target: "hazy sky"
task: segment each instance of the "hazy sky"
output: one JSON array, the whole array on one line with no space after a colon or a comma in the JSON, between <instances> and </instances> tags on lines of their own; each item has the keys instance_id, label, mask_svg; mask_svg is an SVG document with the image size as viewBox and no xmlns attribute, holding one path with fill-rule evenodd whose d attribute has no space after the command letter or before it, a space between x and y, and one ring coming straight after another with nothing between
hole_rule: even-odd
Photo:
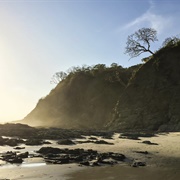
<instances>
[{"instance_id":1,"label":"hazy sky","mask_svg":"<svg viewBox=\"0 0 180 180\"><path fill-rule=\"evenodd\" d=\"M0 95L0 122L4 121L21 119L29 113L33 109L40 98L46 96L54 86L50 84L50 80L53 74L58 71L64 71L73 66L80 66L84 64L93 65L100 63L109 65L114 62L126 67L139 63L141 63L141 58L149 54L145 54L138 58L129 60L128 56L124 54L127 36L133 33L140 28L145 27L150 27L155 28L158 32L158 42L152 45L152 49L155 50L159 48L166 37L169 37L180 33L180 1L178 0L89 0L0 0Z\"/></svg>"}]
</instances>

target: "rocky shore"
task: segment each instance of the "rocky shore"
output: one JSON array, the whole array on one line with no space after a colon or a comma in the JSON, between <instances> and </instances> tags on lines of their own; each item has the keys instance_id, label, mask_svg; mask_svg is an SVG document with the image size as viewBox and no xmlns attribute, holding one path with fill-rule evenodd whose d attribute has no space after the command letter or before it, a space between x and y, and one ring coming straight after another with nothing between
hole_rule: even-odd
<instances>
[{"instance_id":1,"label":"rocky shore","mask_svg":"<svg viewBox=\"0 0 180 180\"><path fill-rule=\"evenodd\" d=\"M118 179L120 176L127 180L133 179L141 179L141 177L148 179L150 177L156 180L164 179L167 180L175 180L180 177L179 175L180 161L180 151L179 147L180 141L180 133L160 133L130 132L126 133L98 132L94 132L80 135L76 132L74 137L74 132L70 135L70 131L62 130L64 132L63 137L60 131L54 130L59 134L57 139L32 138L34 137L29 135L29 138L24 138L24 135L11 137L4 136L0 137L0 179L15 179L20 180L31 179L36 180L45 179L60 179L64 180L70 178L73 180L86 178L88 180L97 179ZM64 135L68 132L67 136ZM45 132L43 129L41 132Z\"/></svg>"}]
</instances>

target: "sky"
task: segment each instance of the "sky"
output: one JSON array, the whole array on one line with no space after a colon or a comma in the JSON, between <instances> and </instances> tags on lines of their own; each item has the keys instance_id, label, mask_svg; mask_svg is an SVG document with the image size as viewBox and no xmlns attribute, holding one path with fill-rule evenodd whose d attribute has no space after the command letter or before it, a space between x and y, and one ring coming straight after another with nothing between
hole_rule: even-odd
<instances>
[{"instance_id":1,"label":"sky","mask_svg":"<svg viewBox=\"0 0 180 180\"><path fill-rule=\"evenodd\" d=\"M180 23L179 19L180 15L180 0L0 0L0 122L23 119L36 105L39 99L45 96L56 86L50 83L51 78L55 72L61 71L65 71L73 66L104 64L108 66L114 62L124 67L128 67L137 64L141 63L141 59L148 56L150 54L143 54L139 57L131 59L127 54L124 54L127 38L127 36L132 34L139 29L145 27L157 29L157 36L159 41L151 45L151 49L154 51L160 48L165 38L180 34Z\"/></svg>"}]
</instances>

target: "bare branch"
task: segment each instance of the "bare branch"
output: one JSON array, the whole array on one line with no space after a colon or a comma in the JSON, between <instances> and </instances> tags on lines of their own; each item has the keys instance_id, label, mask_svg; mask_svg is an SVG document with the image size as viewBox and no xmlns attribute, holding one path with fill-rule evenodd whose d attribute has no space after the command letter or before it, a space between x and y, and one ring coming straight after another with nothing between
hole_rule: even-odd
<instances>
[{"instance_id":1,"label":"bare branch","mask_svg":"<svg viewBox=\"0 0 180 180\"><path fill-rule=\"evenodd\" d=\"M151 40L153 42L158 40L156 36L157 33L156 30L155 30L151 28L144 28L140 29L133 34L129 36L128 36L126 45L128 45L125 48L125 53L132 57L130 58L136 57L145 52L150 52L148 53L154 54L150 49L150 44Z\"/></svg>"}]
</instances>

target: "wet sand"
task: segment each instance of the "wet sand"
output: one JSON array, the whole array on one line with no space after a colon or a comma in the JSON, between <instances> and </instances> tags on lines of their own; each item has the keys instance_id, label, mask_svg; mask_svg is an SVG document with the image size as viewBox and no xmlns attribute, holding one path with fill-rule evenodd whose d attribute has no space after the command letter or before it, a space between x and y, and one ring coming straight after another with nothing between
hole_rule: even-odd
<instances>
[{"instance_id":1,"label":"wet sand","mask_svg":"<svg viewBox=\"0 0 180 180\"><path fill-rule=\"evenodd\" d=\"M171 133L167 134L161 134L156 137L146 138L142 138L139 140L119 139L119 134L115 134L112 140L104 139L109 142L113 142L115 145L98 145L93 143L83 144L78 144L71 146L64 146L55 144L49 145L52 146L62 148L67 148L71 149L76 148L92 149L97 150L101 152L114 152L121 153L125 155L130 159L134 159L139 161L143 161L147 163L147 167L137 167L137 168L129 166L128 162L113 166L93 167L80 167L76 164L58 165L46 165L41 158L41 160L35 159L29 159L27 165L18 166L12 165L9 167L1 165L0 170L0 179L23 180L27 179L30 180L45 180L49 179L58 180L100 180L111 180L109 179L120 180L120 179L127 180L176 180L180 179L180 133ZM160 144L158 145L146 145L141 142L145 140L149 140L152 142ZM150 152L147 155L143 154L135 153L135 151L146 151ZM2 147L4 151L7 147ZM35 147L35 149L39 149L41 147Z\"/></svg>"},{"instance_id":2,"label":"wet sand","mask_svg":"<svg viewBox=\"0 0 180 180\"><path fill-rule=\"evenodd\" d=\"M148 165L145 167L132 167L127 164L123 164L110 167L106 167L86 168L85 170L72 173L70 176L70 180L78 180L82 179L91 180L121 180L119 179L126 180L180 180L180 133L170 133L168 134L163 134L156 137L146 138L141 138L141 140L149 140L152 142L158 143L160 145L146 145L137 141L124 139L122 140L116 137L114 137L116 144L113 150L116 151L121 152L128 156L128 157L133 158L136 160L145 161ZM134 151L147 151L150 153L147 155L134 153ZM102 146L97 148L101 150ZM108 146L109 151L110 146ZM116 145L119 144L117 147Z\"/></svg>"},{"instance_id":3,"label":"wet sand","mask_svg":"<svg viewBox=\"0 0 180 180\"><path fill-rule=\"evenodd\" d=\"M180 178L180 173L179 168L163 168L157 167L159 168L151 167L143 167L135 168L127 166L118 165L113 167L108 167L90 168L86 169L86 170L73 173L71 175L69 180L84 180L82 179L91 180L138 180L179 180Z\"/></svg>"},{"instance_id":4,"label":"wet sand","mask_svg":"<svg viewBox=\"0 0 180 180\"><path fill-rule=\"evenodd\" d=\"M14 166L3 168L1 166L0 171L0 180L50 180L48 179L57 180L65 180L67 179L66 174L73 173L71 172L77 171L81 169L82 171L82 168L81 168L76 165L61 165L39 165L39 167L36 163L36 165L30 166L24 166L22 167Z\"/></svg>"}]
</instances>

